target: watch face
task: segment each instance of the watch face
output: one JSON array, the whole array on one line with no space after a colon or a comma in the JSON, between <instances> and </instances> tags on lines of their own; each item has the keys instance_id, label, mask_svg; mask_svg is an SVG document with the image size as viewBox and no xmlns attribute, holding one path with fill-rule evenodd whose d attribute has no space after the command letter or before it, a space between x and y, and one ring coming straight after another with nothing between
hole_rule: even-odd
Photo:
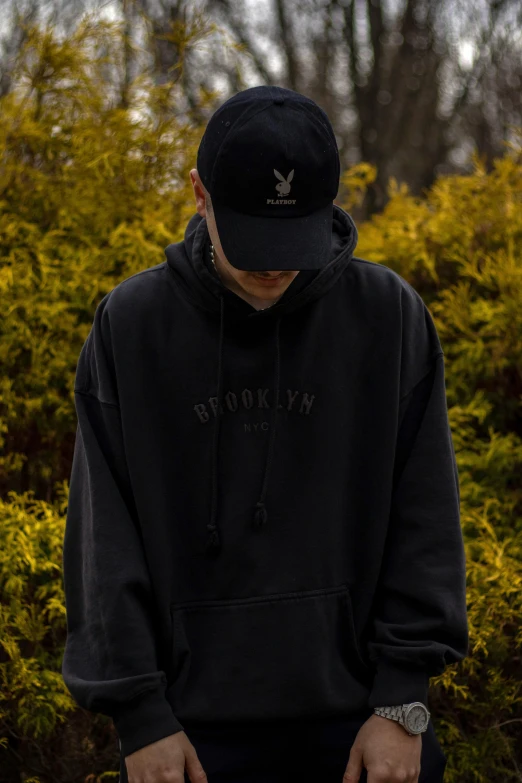
<instances>
[{"instance_id":1,"label":"watch face","mask_svg":"<svg viewBox=\"0 0 522 783\"><path fill-rule=\"evenodd\" d=\"M413 732L420 732L426 727L427 721L427 716L425 708L419 705L415 705L409 711L406 720L408 729Z\"/></svg>"}]
</instances>

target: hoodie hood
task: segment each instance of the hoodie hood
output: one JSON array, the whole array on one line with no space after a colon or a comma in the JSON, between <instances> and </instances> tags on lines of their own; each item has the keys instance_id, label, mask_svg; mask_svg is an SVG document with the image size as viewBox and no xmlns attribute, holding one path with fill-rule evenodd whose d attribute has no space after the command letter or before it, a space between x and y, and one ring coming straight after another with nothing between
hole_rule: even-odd
<instances>
[{"instance_id":1,"label":"hoodie hood","mask_svg":"<svg viewBox=\"0 0 522 783\"><path fill-rule=\"evenodd\" d=\"M210 518L208 523L207 553L217 554L220 547L219 525L217 505L218 493L218 470L220 427L222 411L223 379L223 339L225 318L239 325L244 319L263 318L267 320L267 329L272 329L274 338L273 383L275 399L271 414L270 436L267 447L259 497L253 509L252 524L255 530L267 523L268 517L265 501L269 483L271 465L275 444L281 368L280 364L280 327L282 318L324 295L335 283L351 261L358 239L358 234L355 224L349 214L334 203L332 226L332 247L329 261L321 270L301 270L277 302L266 308L258 310L224 285L210 260L210 239L205 218L196 213L187 224L183 242L171 244L164 249L168 266L184 294L194 305L210 314L217 314L219 318L219 336L217 362L217 412L214 431L212 457L212 494Z\"/></svg>"},{"instance_id":2,"label":"hoodie hood","mask_svg":"<svg viewBox=\"0 0 522 783\"><path fill-rule=\"evenodd\" d=\"M332 287L351 259L358 240L357 228L350 215L334 203L332 227L332 245L330 259L322 269L313 271L301 270L278 301L268 308L258 310L225 286L210 261L210 240L206 220L197 213L192 216L186 227L183 242L169 244L165 249L168 266L188 299L201 309L216 313L221 313L221 298L227 311L227 317L234 319L268 317L288 314L305 304L321 296Z\"/></svg>"}]
</instances>

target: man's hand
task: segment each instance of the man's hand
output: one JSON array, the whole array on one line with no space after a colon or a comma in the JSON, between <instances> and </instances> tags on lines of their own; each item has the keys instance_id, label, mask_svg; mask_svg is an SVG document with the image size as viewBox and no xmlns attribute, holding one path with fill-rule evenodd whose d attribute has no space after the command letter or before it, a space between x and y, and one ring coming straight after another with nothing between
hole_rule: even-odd
<instances>
[{"instance_id":1,"label":"man's hand","mask_svg":"<svg viewBox=\"0 0 522 783\"><path fill-rule=\"evenodd\" d=\"M185 765L191 783L207 783L207 777L199 760L195 749L184 731L180 731L152 743L125 757L128 779L129 783L184 783L185 777Z\"/></svg>"},{"instance_id":2,"label":"man's hand","mask_svg":"<svg viewBox=\"0 0 522 783\"><path fill-rule=\"evenodd\" d=\"M342 783L358 783L364 765L367 771L367 783L418 783L421 766L422 734L409 736L403 726L388 718L374 714L361 726L352 746L347 766Z\"/></svg>"}]
</instances>

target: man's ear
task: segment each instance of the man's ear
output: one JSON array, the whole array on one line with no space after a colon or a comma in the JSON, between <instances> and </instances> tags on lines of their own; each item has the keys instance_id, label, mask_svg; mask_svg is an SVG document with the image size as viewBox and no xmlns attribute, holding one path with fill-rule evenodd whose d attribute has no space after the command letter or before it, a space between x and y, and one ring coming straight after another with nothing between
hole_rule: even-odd
<instances>
[{"instance_id":1,"label":"man's ear","mask_svg":"<svg viewBox=\"0 0 522 783\"><path fill-rule=\"evenodd\" d=\"M206 204L206 195L202 184L196 169L192 169L190 172L190 176L194 191L196 203L196 210L202 217L206 217L207 213Z\"/></svg>"}]
</instances>

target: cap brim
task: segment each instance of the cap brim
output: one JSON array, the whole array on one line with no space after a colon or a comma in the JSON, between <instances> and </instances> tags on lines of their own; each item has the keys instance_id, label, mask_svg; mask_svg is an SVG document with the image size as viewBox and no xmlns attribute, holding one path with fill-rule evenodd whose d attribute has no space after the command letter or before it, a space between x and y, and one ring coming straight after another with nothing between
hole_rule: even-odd
<instances>
[{"instance_id":1,"label":"cap brim","mask_svg":"<svg viewBox=\"0 0 522 783\"><path fill-rule=\"evenodd\" d=\"M254 216L245 214L213 201L214 215L220 241L227 261L237 269L247 271L273 271L314 270L323 268L330 259L332 240L333 201L308 215L293 217L278 217Z\"/></svg>"}]
</instances>

